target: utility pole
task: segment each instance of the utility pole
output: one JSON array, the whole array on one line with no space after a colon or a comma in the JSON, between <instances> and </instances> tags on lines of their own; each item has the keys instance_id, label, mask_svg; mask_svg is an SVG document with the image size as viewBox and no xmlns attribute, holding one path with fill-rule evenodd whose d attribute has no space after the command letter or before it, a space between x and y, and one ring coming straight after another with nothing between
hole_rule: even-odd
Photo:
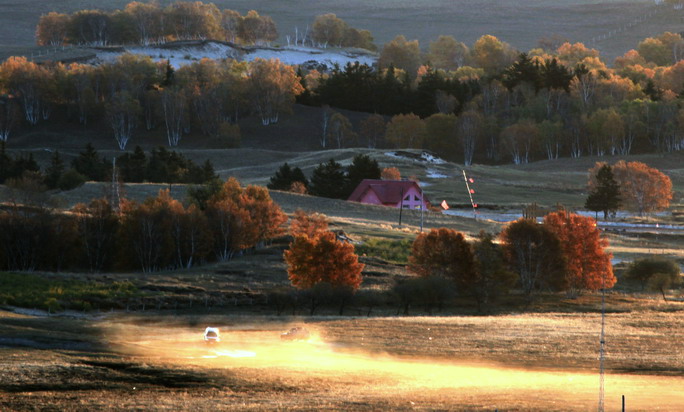
<instances>
[{"instance_id":1,"label":"utility pole","mask_svg":"<svg viewBox=\"0 0 684 412\"><path fill-rule=\"evenodd\" d=\"M110 192L111 200L111 205L113 209L117 212L119 211L121 201L119 188L118 173L116 167L116 156L113 156L112 161L112 171L111 194Z\"/></svg>"},{"instance_id":2,"label":"utility pole","mask_svg":"<svg viewBox=\"0 0 684 412\"><path fill-rule=\"evenodd\" d=\"M401 187L400 198L401 198L400 203L399 223L399 227L401 227L402 221L402 217L403 201L404 199L403 195L404 193L403 186Z\"/></svg>"},{"instance_id":3,"label":"utility pole","mask_svg":"<svg viewBox=\"0 0 684 412\"><path fill-rule=\"evenodd\" d=\"M605 395L604 382L604 369L605 347L605 275L602 275L602 282L601 296L602 304L601 325L600 344L600 378L599 395L598 412L604 412L604 399Z\"/></svg>"},{"instance_id":4,"label":"utility pole","mask_svg":"<svg viewBox=\"0 0 684 412\"><path fill-rule=\"evenodd\" d=\"M423 221L424 199L424 195L422 187L420 188L421 194L421 204L420 227L420 231L422 234L423 230Z\"/></svg>"}]
</instances>

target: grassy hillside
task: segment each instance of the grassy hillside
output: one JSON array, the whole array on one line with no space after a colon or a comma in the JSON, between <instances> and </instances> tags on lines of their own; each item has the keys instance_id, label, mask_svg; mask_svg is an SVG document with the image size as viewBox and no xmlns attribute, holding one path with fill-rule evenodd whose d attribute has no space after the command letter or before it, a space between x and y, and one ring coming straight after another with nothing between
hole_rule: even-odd
<instances>
[{"instance_id":1,"label":"grassy hillside","mask_svg":"<svg viewBox=\"0 0 684 412\"><path fill-rule=\"evenodd\" d=\"M401 33L410 39L418 39L424 48L440 34L452 35L470 45L481 35L492 34L522 50L530 50L543 36L558 35L597 47L609 63L617 56L634 47L642 39L664 31L682 31L681 12L663 8L658 11L651 0L573 0L561 2L552 0L532 1L519 0L502 2L494 0L433 0L418 2L403 0L350 0L342 3L329 0L314 2L306 0L214 0L218 7L236 10L243 14L252 9L272 17L276 23L283 43L287 34L293 34L295 26L302 30L311 24L316 15L334 13L354 27L371 30L377 44L382 45ZM20 2L1 0L0 5L0 58L13 54L36 53L37 49L26 48L33 46L35 27L40 15L50 11L69 12L91 8L112 9L123 8L129 0L115 0L104 2L73 0L54 2L31 0ZM170 0L161 0L160 4L169 4ZM639 19L635 25L624 28Z\"/></svg>"}]
</instances>

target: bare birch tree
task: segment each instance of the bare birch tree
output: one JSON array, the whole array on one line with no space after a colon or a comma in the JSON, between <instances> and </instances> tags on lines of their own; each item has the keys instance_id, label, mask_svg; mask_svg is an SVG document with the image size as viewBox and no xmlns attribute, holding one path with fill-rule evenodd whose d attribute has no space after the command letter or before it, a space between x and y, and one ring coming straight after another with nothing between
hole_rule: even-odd
<instances>
[{"instance_id":1,"label":"bare birch tree","mask_svg":"<svg viewBox=\"0 0 684 412\"><path fill-rule=\"evenodd\" d=\"M471 166L477 143L482 132L483 120L480 114L473 110L469 110L460 115L457 122L457 129L459 138L463 149L464 159L464 166Z\"/></svg>"},{"instance_id":2,"label":"bare birch tree","mask_svg":"<svg viewBox=\"0 0 684 412\"><path fill-rule=\"evenodd\" d=\"M114 132L115 138L118 144L119 149L123 151L131 137L137 125L138 119L141 109L138 101L131 96L129 92L117 92L111 100L111 101L105 104L106 115L110 125Z\"/></svg>"},{"instance_id":3,"label":"bare birch tree","mask_svg":"<svg viewBox=\"0 0 684 412\"><path fill-rule=\"evenodd\" d=\"M0 141L7 142L11 132L16 124L19 116L17 104L14 99L10 98L7 96L2 96L0 99Z\"/></svg>"},{"instance_id":4,"label":"bare birch tree","mask_svg":"<svg viewBox=\"0 0 684 412\"><path fill-rule=\"evenodd\" d=\"M161 103L164 115L165 124L166 128L167 140L170 147L174 147L177 146L182 136L183 128L183 119L186 114L186 98L185 93L177 88L166 88L161 93Z\"/></svg>"},{"instance_id":5,"label":"bare birch tree","mask_svg":"<svg viewBox=\"0 0 684 412\"><path fill-rule=\"evenodd\" d=\"M290 112L296 96L303 92L303 88L293 68L282 63L277 59L266 60L258 58L250 63L248 74L248 87L252 104L261 118L263 126L278 122L280 112Z\"/></svg>"}]
</instances>

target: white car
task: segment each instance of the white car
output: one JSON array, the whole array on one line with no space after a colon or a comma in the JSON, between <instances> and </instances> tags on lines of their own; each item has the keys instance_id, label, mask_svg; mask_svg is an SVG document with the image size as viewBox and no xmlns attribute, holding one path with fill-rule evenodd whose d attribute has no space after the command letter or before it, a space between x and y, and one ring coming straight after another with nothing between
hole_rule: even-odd
<instances>
[{"instance_id":1,"label":"white car","mask_svg":"<svg viewBox=\"0 0 684 412\"><path fill-rule=\"evenodd\" d=\"M204 336L204 341L207 343L215 343L220 342L220 335L219 328L215 327L208 327L205 329Z\"/></svg>"}]
</instances>

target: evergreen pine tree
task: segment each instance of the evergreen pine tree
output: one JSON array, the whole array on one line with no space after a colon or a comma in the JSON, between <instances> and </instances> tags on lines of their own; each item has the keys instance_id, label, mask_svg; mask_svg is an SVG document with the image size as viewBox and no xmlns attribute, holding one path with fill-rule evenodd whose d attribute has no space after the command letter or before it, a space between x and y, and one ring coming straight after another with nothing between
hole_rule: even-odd
<instances>
[{"instance_id":1,"label":"evergreen pine tree","mask_svg":"<svg viewBox=\"0 0 684 412\"><path fill-rule=\"evenodd\" d=\"M601 210L604 214L604 219L608 218L609 213L614 213L619 208L621 200L620 195L620 189L619 185L615 179L611 167L606 164L600 168L596 175L597 184L595 189L591 191L585 202L585 208L597 213Z\"/></svg>"},{"instance_id":2,"label":"evergreen pine tree","mask_svg":"<svg viewBox=\"0 0 684 412\"><path fill-rule=\"evenodd\" d=\"M343 169L340 163L331 158L328 162L319 164L314 170L312 175L310 187L310 193L317 196L339 199L346 199L346 177Z\"/></svg>"},{"instance_id":3,"label":"evergreen pine tree","mask_svg":"<svg viewBox=\"0 0 684 412\"><path fill-rule=\"evenodd\" d=\"M8 178L19 178L27 171L35 172L39 172L40 169L31 152L27 155L22 155L12 160Z\"/></svg>"},{"instance_id":4,"label":"evergreen pine tree","mask_svg":"<svg viewBox=\"0 0 684 412\"><path fill-rule=\"evenodd\" d=\"M212 181L218 179L218 175L215 172L215 170L212 163L208 158L204 163L201 169L202 173L201 174L202 183L204 183Z\"/></svg>"},{"instance_id":5,"label":"evergreen pine tree","mask_svg":"<svg viewBox=\"0 0 684 412\"><path fill-rule=\"evenodd\" d=\"M45 171L45 182L46 186L50 189L54 189L58 187L60 179L64 172L64 163L59 154L59 151L55 151L51 158L51 162L49 166Z\"/></svg>"},{"instance_id":6,"label":"evergreen pine tree","mask_svg":"<svg viewBox=\"0 0 684 412\"><path fill-rule=\"evenodd\" d=\"M381 179L381 170L377 161L378 160L373 159L366 155L360 154L354 157L352 163L348 168L346 197L348 197L364 179Z\"/></svg>"},{"instance_id":7,"label":"evergreen pine tree","mask_svg":"<svg viewBox=\"0 0 684 412\"><path fill-rule=\"evenodd\" d=\"M136 183L140 183L147 180L147 166L148 160L144 152L140 146L137 146L132 154L126 153L117 158L117 166L122 180L126 182Z\"/></svg>"},{"instance_id":8,"label":"evergreen pine tree","mask_svg":"<svg viewBox=\"0 0 684 412\"><path fill-rule=\"evenodd\" d=\"M78 157L72 160L72 166L76 171L85 176L87 179L95 181L103 181L109 177L109 165L106 159L100 157L92 145L93 144L88 143L84 151L80 153Z\"/></svg>"},{"instance_id":9,"label":"evergreen pine tree","mask_svg":"<svg viewBox=\"0 0 684 412\"><path fill-rule=\"evenodd\" d=\"M289 190L294 182L301 182L306 187L308 187L308 181L302 171L299 167L291 168L288 163L284 163L275 173L270 179L270 181L267 185L268 188L274 190L282 190L286 191Z\"/></svg>"},{"instance_id":10,"label":"evergreen pine tree","mask_svg":"<svg viewBox=\"0 0 684 412\"><path fill-rule=\"evenodd\" d=\"M4 183L7 178L11 176L9 174L12 167L12 159L7 155L5 147L5 142L0 140L0 184Z\"/></svg>"}]
</instances>

